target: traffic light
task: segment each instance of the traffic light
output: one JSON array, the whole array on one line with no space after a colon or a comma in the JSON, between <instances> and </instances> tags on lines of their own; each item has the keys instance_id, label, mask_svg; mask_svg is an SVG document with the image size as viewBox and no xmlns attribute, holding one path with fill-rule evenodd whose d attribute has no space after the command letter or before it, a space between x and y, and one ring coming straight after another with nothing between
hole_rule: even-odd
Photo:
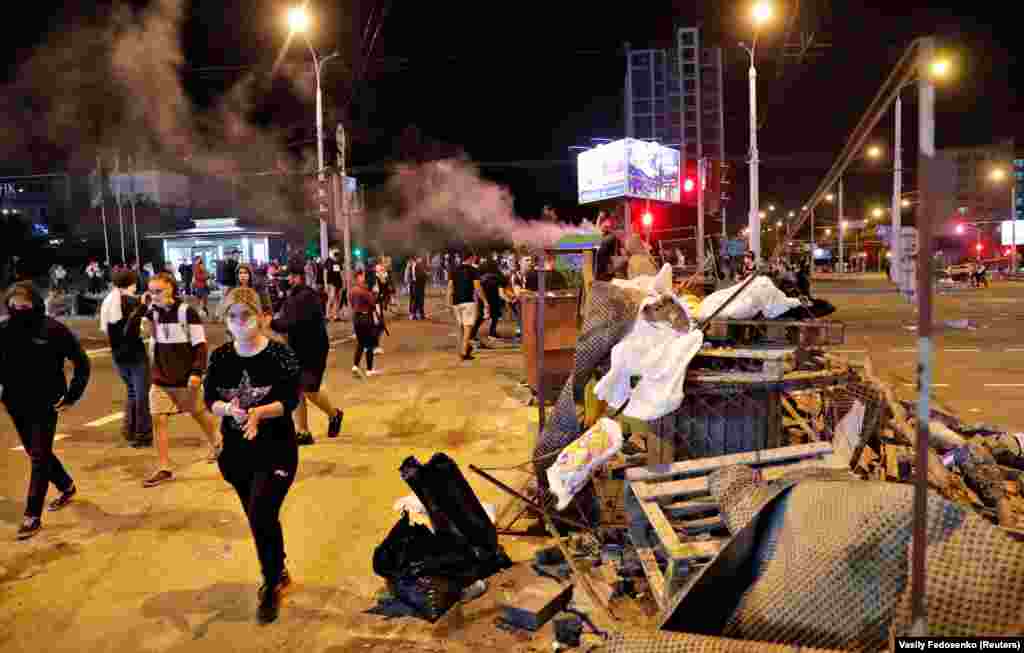
<instances>
[{"instance_id":1,"label":"traffic light","mask_svg":"<svg viewBox=\"0 0 1024 653\"><path fill-rule=\"evenodd\" d=\"M697 184L699 179L697 161L686 159L681 186L683 192L681 199L682 203L688 206L697 206Z\"/></svg>"},{"instance_id":2,"label":"traffic light","mask_svg":"<svg viewBox=\"0 0 1024 653\"><path fill-rule=\"evenodd\" d=\"M361 248L357 247L353 249L353 254L355 258L359 258L362 256L362 252Z\"/></svg>"}]
</instances>

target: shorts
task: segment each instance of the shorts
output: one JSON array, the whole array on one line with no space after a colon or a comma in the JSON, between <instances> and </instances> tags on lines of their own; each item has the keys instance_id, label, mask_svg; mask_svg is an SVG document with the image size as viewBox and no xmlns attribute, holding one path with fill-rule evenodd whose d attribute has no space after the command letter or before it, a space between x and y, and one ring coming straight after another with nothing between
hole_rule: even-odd
<instances>
[{"instance_id":1,"label":"shorts","mask_svg":"<svg viewBox=\"0 0 1024 653\"><path fill-rule=\"evenodd\" d=\"M193 287L193 294L197 297L203 298L210 296L210 291L208 287Z\"/></svg>"},{"instance_id":2,"label":"shorts","mask_svg":"<svg viewBox=\"0 0 1024 653\"><path fill-rule=\"evenodd\" d=\"M199 396L200 388L180 387L168 387L152 385L149 394L150 411L152 415L196 414L202 411Z\"/></svg>"},{"instance_id":3,"label":"shorts","mask_svg":"<svg viewBox=\"0 0 1024 653\"><path fill-rule=\"evenodd\" d=\"M300 373L299 384L300 391L306 393L314 393L319 392L325 372L325 368L320 367L316 368L303 368Z\"/></svg>"},{"instance_id":4,"label":"shorts","mask_svg":"<svg viewBox=\"0 0 1024 653\"><path fill-rule=\"evenodd\" d=\"M478 318L478 309L475 301L470 303L463 303L455 305L453 309L454 311L457 324L464 326L472 326Z\"/></svg>"}]
</instances>

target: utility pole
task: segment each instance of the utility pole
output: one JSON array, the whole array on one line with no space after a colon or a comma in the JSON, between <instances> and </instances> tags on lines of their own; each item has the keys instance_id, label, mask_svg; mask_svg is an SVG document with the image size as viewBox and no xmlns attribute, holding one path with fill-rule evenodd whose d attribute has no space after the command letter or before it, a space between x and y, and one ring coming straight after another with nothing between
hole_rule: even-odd
<instances>
[{"instance_id":1,"label":"utility pole","mask_svg":"<svg viewBox=\"0 0 1024 653\"><path fill-rule=\"evenodd\" d=\"M892 200L893 231L891 239L892 253L890 266L892 277L898 285L902 266L902 255L901 240L902 218L901 214L902 208L902 149L901 145L902 113L902 87L897 94L895 102L894 165L893 193Z\"/></svg>"},{"instance_id":2,"label":"utility pole","mask_svg":"<svg viewBox=\"0 0 1024 653\"><path fill-rule=\"evenodd\" d=\"M703 274L705 259L704 226L704 195L705 165L706 161L702 156L698 161L697 198L697 242L696 261L698 270Z\"/></svg>"},{"instance_id":3,"label":"utility pole","mask_svg":"<svg viewBox=\"0 0 1024 653\"><path fill-rule=\"evenodd\" d=\"M343 123L339 121L336 129L337 161L340 178L340 200L336 206L340 206L340 213L343 223L343 239L345 251L344 266L346 288L352 288L351 243L351 221L347 195L345 187L346 183L346 166L347 138Z\"/></svg>"},{"instance_id":4,"label":"utility pole","mask_svg":"<svg viewBox=\"0 0 1024 653\"><path fill-rule=\"evenodd\" d=\"M748 73L749 80L750 126L750 152L749 171L750 181L749 185L750 201L749 224L750 238L749 242L750 248L754 255L755 262L760 261L761 257L761 226L759 210L759 157L757 142L757 72L755 66L755 52L753 48L748 51L750 55L750 65Z\"/></svg>"},{"instance_id":5,"label":"utility pole","mask_svg":"<svg viewBox=\"0 0 1024 653\"><path fill-rule=\"evenodd\" d=\"M911 574L911 636L925 636L929 630L925 601L926 583L927 512L930 399L932 364L931 340L932 322L932 213L936 207L935 150L935 87L929 75L920 75L918 83L919 133L918 169L920 198L917 221L919 243L917 273L918 328L918 374L917 431ZM933 36L921 40L917 66L924 71L934 58L935 42Z\"/></svg>"},{"instance_id":6,"label":"utility pole","mask_svg":"<svg viewBox=\"0 0 1024 653\"><path fill-rule=\"evenodd\" d=\"M839 272L844 272L844 240L845 234L843 204L843 182L840 178L838 189L838 214L837 227L839 239Z\"/></svg>"}]
</instances>

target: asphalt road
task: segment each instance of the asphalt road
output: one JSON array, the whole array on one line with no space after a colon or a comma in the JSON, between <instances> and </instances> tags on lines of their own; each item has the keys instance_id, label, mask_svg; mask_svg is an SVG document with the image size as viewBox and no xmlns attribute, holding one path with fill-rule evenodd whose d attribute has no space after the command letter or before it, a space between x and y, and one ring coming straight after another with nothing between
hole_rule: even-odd
<instances>
[{"instance_id":1,"label":"asphalt road","mask_svg":"<svg viewBox=\"0 0 1024 653\"><path fill-rule=\"evenodd\" d=\"M214 466L201 461L204 449L198 427L185 417L172 421L172 455L178 479L159 488L143 489L140 482L154 465L154 451L128 448L119 436L123 388L93 324L78 324L95 368L84 400L60 418L56 449L81 490L67 510L45 514L43 531L30 541L17 543L12 538L22 515L29 464L6 415L0 416L0 651L206 652L295 650L336 653L365 652L515 651L538 646L493 628L500 598L514 586L504 577L493 579L491 591L467 606L459 622L445 618L433 625L409 619L390 620L368 613L384 583L371 570L373 551L398 519L393 503L411 492L397 472L405 456L413 455L423 461L439 450L455 458L482 501L504 506L505 495L470 473L467 465L507 468L493 473L514 486L525 478L507 467L528 462L536 429L536 411L524 404L522 356L515 348L483 352L470 364L455 357L453 330L444 311L424 322L394 321L379 360L382 376L359 382L349 374L352 346L342 325L333 327L335 346L327 376L328 395L347 412L341 438L325 439L326 416L310 410L316 445L301 448L299 472L282 511L289 570L297 582L275 625L262 629L255 624L258 565L240 502ZM1024 329L1020 329L1024 285L997 285L990 289L939 297L936 320L972 319L978 330L941 329L935 336L935 400L967 417L1024 429ZM848 324L846 345L835 348L855 359L870 355L882 375L897 383L902 394L913 397L917 357L912 308L875 278L818 282L816 292L838 305L836 317ZM526 560L546 540L508 537L501 541L514 560ZM211 325L208 336L213 345L223 341L223 329Z\"/></svg>"}]
</instances>

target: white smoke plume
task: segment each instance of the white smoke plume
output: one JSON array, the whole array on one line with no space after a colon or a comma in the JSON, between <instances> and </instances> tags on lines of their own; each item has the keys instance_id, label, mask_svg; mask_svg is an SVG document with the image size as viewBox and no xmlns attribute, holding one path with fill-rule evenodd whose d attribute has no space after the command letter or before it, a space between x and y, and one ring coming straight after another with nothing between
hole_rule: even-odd
<instances>
[{"instance_id":1,"label":"white smoke plume","mask_svg":"<svg viewBox=\"0 0 1024 653\"><path fill-rule=\"evenodd\" d=\"M445 159L432 162L400 165L387 182L382 194L385 205L368 209L363 227L369 232L369 243L382 251L393 252L411 252L448 243L521 245L534 248L551 246L567 235L596 232L596 228L588 223L577 226L538 221L527 221L516 214L512 195L508 189L482 177L472 162L464 159Z\"/></svg>"}]
</instances>

